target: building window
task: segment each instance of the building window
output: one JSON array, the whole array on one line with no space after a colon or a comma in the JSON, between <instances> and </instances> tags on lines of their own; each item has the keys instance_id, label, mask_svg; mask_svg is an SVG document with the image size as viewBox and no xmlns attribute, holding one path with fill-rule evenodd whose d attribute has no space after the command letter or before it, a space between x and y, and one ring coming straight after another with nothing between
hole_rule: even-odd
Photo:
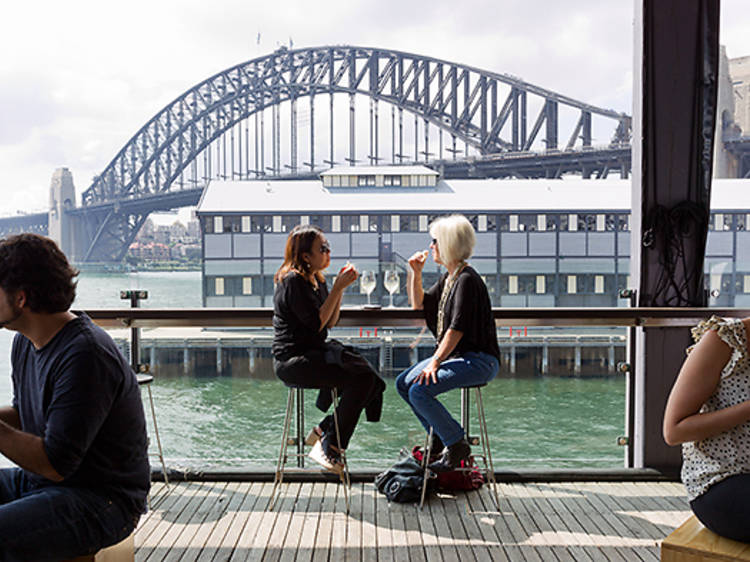
<instances>
[{"instance_id":1,"label":"building window","mask_svg":"<svg viewBox=\"0 0 750 562\"><path fill-rule=\"evenodd\" d=\"M401 178L403 178L399 175L385 175L384 178L384 185L387 186L400 186L402 182L401 183Z\"/></svg>"},{"instance_id":2,"label":"building window","mask_svg":"<svg viewBox=\"0 0 750 562\"><path fill-rule=\"evenodd\" d=\"M369 219L368 215L360 215L359 220L359 230L362 232L367 232L369 229Z\"/></svg>"},{"instance_id":3,"label":"building window","mask_svg":"<svg viewBox=\"0 0 750 562\"><path fill-rule=\"evenodd\" d=\"M332 184L332 177L328 175L324 175L326 176L322 176L322 178L323 186L328 187L330 187Z\"/></svg>"},{"instance_id":4,"label":"building window","mask_svg":"<svg viewBox=\"0 0 750 562\"><path fill-rule=\"evenodd\" d=\"M605 284L604 281L604 276L602 275L595 275L594 280L594 291L596 294L600 294L604 293Z\"/></svg>"},{"instance_id":5,"label":"building window","mask_svg":"<svg viewBox=\"0 0 750 562\"><path fill-rule=\"evenodd\" d=\"M511 294L518 294L518 276L516 275L510 275L508 278L508 293Z\"/></svg>"},{"instance_id":6,"label":"building window","mask_svg":"<svg viewBox=\"0 0 750 562\"><path fill-rule=\"evenodd\" d=\"M510 215L509 218L509 230L513 232L518 231L519 229L519 219L518 215Z\"/></svg>"},{"instance_id":7,"label":"building window","mask_svg":"<svg viewBox=\"0 0 750 562\"><path fill-rule=\"evenodd\" d=\"M214 280L214 284L215 294L218 295L225 295L224 278L222 277L216 277Z\"/></svg>"},{"instance_id":8,"label":"building window","mask_svg":"<svg viewBox=\"0 0 750 562\"><path fill-rule=\"evenodd\" d=\"M750 293L750 275L744 275L743 278L743 292L746 293Z\"/></svg>"},{"instance_id":9,"label":"building window","mask_svg":"<svg viewBox=\"0 0 750 562\"><path fill-rule=\"evenodd\" d=\"M215 233L219 233L223 232L223 217L221 216L214 216L213 219L213 230Z\"/></svg>"},{"instance_id":10,"label":"building window","mask_svg":"<svg viewBox=\"0 0 750 562\"><path fill-rule=\"evenodd\" d=\"M715 230L719 231L724 230L724 215L721 213L715 213L714 216L714 230Z\"/></svg>"},{"instance_id":11,"label":"building window","mask_svg":"<svg viewBox=\"0 0 750 562\"><path fill-rule=\"evenodd\" d=\"M309 215L301 215L300 218L299 224L302 225L309 225L310 223L310 219Z\"/></svg>"},{"instance_id":12,"label":"building window","mask_svg":"<svg viewBox=\"0 0 750 562\"><path fill-rule=\"evenodd\" d=\"M427 215L419 215L419 231L422 232L426 232L428 229L428 220Z\"/></svg>"},{"instance_id":13,"label":"building window","mask_svg":"<svg viewBox=\"0 0 750 562\"><path fill-rule=\"evenodd\" d=\"M536 227L537 231L546 231L547 229L547 223L546 214L538 214L537 217L536 223L537 223Z\"/></svg>"},{"instance_id":14,"label":"building window","mask_svg":"<svg viewBox=\"0 0 750 562\"><path fill-rule=\"evenodd\" d=\"M242 280L242 294L245 295L251 295L252 293L252 278L250 277L243 277Z\"/></svg>"},{"instance_id":15,"label":"building window","mask_svg":"<svg viewBox=\"0 0 750 562\"><path fill-rule=\"evenodd\" d=\"M568 231L577 231L578 229L578 215L576 214L569 214L568 217Z\"/></svg>"},{"instance_id":16,"label":"building window","mask_svg":"<svg viewBox=\"0 0 750 562\"><path fill-rule=\"evenodd\" d=\"M567 293L570 294L576 294L577 292L577 276L575 275L568 275L567 278Z\"/></svg>"},{"instance_id":17,"label":"building window","mask_svg":"<svg viewBox=\"0 0 750 562\"><path fill-rule=\"evenodd\" d=\"M546 279L544 275L537 275L536 278L536 293L538 294L542 294L546 293Z\"/></svg>"},{"instance_id":18,"label":"building window","mask_svg":"<svg viewBox=\"0 0 750 562\"><path fill-rule=\"evenodd\" d=\"M282 217L278 215L276 215L272 217L272 228L273 232L283 232L282 227Z\"/></svg>"},{"instance_id":19,"label":"building window","mask_svg":"<svg viewBox=\"0 0 750 562\"><path fill-rule=\"evenodd\" d=\"M341 216L339 215L333 215L331 218L331 231L334 232L341 232Z\"/></svg>"},{"instance_id":20,"label":"building window","mask_svg":"<svg viewBox=\"0 0 750 562\"><path fill-rule=\"evenodd\" d=\"M597 214L596 217L596 231L602 232L601 231L606 231L606 215L602 214Z\"/></svg>"},{"instance_id":21,"label":"building window","mask_svg":"<svg viewBox=\"0 0 750 562\"><path fill-rule=\"evenodd\" d=\"M248 216L242 216L241 219L241 231L244 233L251 232L251 218Z\"/></svg>"},{"instance_id":22,"label":"building window","mask_svg":"<svg viewBox=\"0 0 750 562\"><path fill-rule=\"evenodd\" d=\"M390 221L391 227L391 231L394 232L399 232L400 230L400 219L399 215L391 215Z\"/></svg>"},{"instance_id":23,"label":"building window","mask_svg":"<svg viewBox=\"0 0 750 562\"><path fill-rule=\"evenodd\" d=\"M477 218L477 230L481 232L486 232L487 230L487 215L483 214L479 214Z\"/></svg>"}]
</instances>

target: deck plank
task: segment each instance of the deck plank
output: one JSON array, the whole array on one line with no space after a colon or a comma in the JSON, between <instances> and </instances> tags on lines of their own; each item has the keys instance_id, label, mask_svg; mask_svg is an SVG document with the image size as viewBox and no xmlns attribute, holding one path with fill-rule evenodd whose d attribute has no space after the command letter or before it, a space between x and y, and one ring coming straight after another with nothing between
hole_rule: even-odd
<instances>
[{"instance_id":1,"label":"deck plank","mask_svg":"<svg viewBox=\"0 0 750 562\"><path fill-rule=\"evenodd\" d=\"M266 511L272 483L185 482L154 486L151 497L152 508L141 520L136 531L136 561L197 561L258 560L278 562L346 561L397 562L413 560L421 562L493 562L497 560L606 561L658 561L660 541L682 522L689 510L681 484L660 482L500 483L500 512L496 511L490 492L486 487L476 491L431 496L422 512L410 504L389 504L371 483L355 483L351 489L351 510L347 516L341 486L334 481L284 483L274 511Z\"/></svg>"}]
</instances>

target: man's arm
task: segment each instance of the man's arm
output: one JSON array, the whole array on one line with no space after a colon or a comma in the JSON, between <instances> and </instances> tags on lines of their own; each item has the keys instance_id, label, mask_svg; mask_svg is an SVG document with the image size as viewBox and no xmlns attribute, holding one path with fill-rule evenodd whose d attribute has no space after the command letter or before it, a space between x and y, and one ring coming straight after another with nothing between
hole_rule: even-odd
<instances>
[{"instance_id":1,"label":"man's arm","mask_svg":"<svg viewBox=\"0 0 750 562\"><path fill-rule=\"evenodd\" d=\"M3 421L0 421L0 452L20 467L40 475L58 483L64 479L52 466L45 450L42 438L22 431L5 421L5 415L12 417L13 413L7 410L16 411L12 408L3 408L0 412ZM19 426L17 411L15 417Z\"/></svg>"},{"instance_id":2,"label":"man's arm","mask_svg":"<svg viewBox=\"0 0 750 562\"><path fill-rule=\"evenodd\" d=\"M0 421L5 423L16 429L21 429L20 418L18 412L14 407L10 406L6 406L4 407L0 407Z\"/></svg>"}]
</instances>

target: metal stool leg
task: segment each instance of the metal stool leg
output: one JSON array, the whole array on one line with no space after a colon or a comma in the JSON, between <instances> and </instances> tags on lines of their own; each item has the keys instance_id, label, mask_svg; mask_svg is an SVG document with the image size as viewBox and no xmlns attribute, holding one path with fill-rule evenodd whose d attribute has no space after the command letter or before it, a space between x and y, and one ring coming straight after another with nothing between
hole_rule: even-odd
<instances>
[{"instance_id":1,"label":"metal stool leg","mask_svg":"<svg viewBox=\"0 0 750 562\"><path fill-rule=\"evenodd\" d=\"M164 481L167 486L169 485L168 479L168 475L164 459L162 447L160 440L156 418L155 412L155 408L152 395L150 384L146 384L147 387L152 417L159 455L159 458L162 466Z\"/></svg>"},{"instance_id":2,"label":"metal stool leg","mask_svg":"<svg viewBox=\"0 0 750 562\"><path fill-rule=\"evenodd\" d=\"M433 434L433 428L431 425L423 451L422 469L423 467L423 481L419 507L420 511L423 507L426 494L427 483L429 478L429 472L427 465L431 454L431 450Z\"/></svg>"},{"instance_id":3,"label":"metal stool leg","mask_svg":"<svg viewBox=\"0 0 750 562\"><path fill-rule=\"evenodd\" d=\"M273 510L277 497L277 490L283 482L284 468L286 462L288 438L291 421L294 402L295 389L289 388L284 424L282 432L282 438L274 478L274 485L269 499L268 510Z\"/></svg>"},{"instance_id":4,"label":"metal stool leg","mask_svg":"<svg viewBox=\"0 0 750 562\"><path fill-rule=\"evenodd\" d=\"M340 479L344 486L344 493L346 508L346 513L349 514L350 510L349 496L350 480L345 452L341 445L337 411L338 405L338 395L337 390L334 386L331 390L332 395L334 424L336 433L337 443L340 451L344 469Z\"/></svg>"},{"instance_id":5,"label":"metal stool leg","mask_svg":"<svg viewBox=\"0 0 750 562\"><path fill-rule=\"evenodd\" d=\"M487 476L492 487L496 510L500 511L499 497L497 490L497 486L492 458L488 432L486 422L486 420L481 391L481 387L475 387L478 420L480 428L480 434L482 442L483 451L485 456L485 463L488 467Z\"/></svg>"}]
</instances>

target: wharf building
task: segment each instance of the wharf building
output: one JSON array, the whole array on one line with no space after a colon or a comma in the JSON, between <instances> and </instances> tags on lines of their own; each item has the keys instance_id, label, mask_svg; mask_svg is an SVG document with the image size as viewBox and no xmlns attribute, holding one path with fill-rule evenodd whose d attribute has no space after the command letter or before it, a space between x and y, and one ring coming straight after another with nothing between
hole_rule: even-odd
<instances>
[{"instance_id":1,"label":"wharf building","mask_svg":"<svg viewBox=\"0 0 750 562\"><path fill-rule=\"evenodd\" d=\"M549 307L628 306L628 302L617 297L629 284L631 182L626 180L553 179L549 180L445 180L436 171L420 166L393 167L337 167L321 173L319 180L213 181L206 187L196 212L201 225L203 304L208 307L269 307L273 305L273 275L281 265L287 235L296 224L320 225L332 246L331 265L327 273L329 286L337 270L349 260L361 271L374 270L377 281L371 302L388 307L391 298L384 285L384 273L395 269L401 282L393 295L395 306L408 306L405 288L408 256L429 246L429 223L437 217L452 213L463 213L475 227L477 242L470 262L486 282L494 307ZM498 330L503 372L519 375L613 375L618 361L624 360L624 332L616 329L564 330L525 329L521 327ZM706 260L706 276L711 305L749 307L750 301L750 182L746 180L714 180ZM358 345L384 371L396 372L432 352L434 342L409 330L381 330L377 335L374 326L335 334ZM208 361L230 372L270 364L270 334L257 329L252 342L227 344L223 360L216 357ZM362 306L369 298L357 282L345 294L343 306ZM426 287L441 274L430 258L423 273Z\"/></svg>"}]
</instances>

